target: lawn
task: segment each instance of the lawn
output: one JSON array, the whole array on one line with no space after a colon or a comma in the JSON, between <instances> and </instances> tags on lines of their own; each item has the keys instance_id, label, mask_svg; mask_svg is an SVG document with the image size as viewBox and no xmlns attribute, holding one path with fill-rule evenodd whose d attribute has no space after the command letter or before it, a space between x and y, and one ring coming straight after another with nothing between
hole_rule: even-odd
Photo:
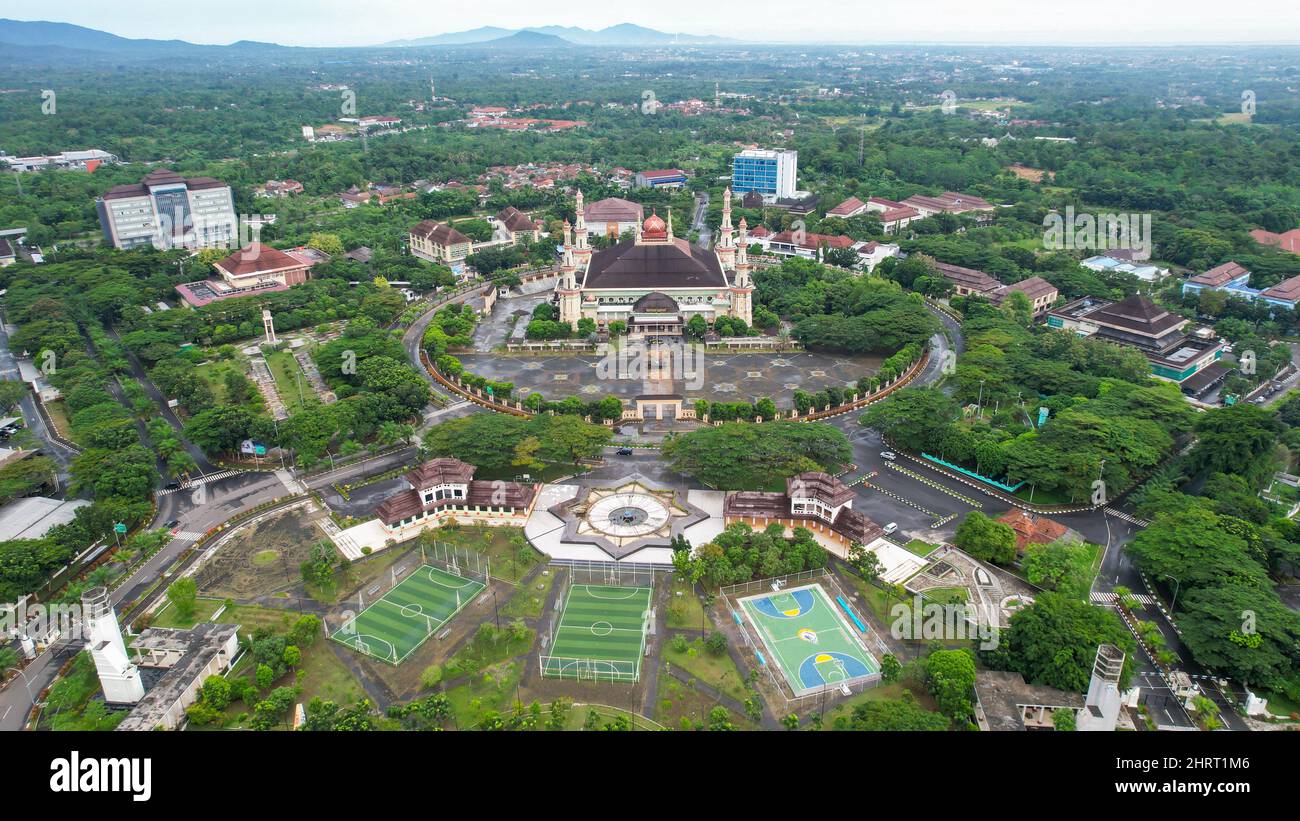
<instances>
[{"instance_id":1,"label":"lawn","mask_svg":"<svg viewBox=\"0 0 1300 821\"><path fill-rule=\"evenodd\" d=\"M176 607L169 603L155 613L149 625L157 627L190 629L199 622L210 621L213 614L223 605L223 599L205 598L197 598L195 610L192 618L184 619L180 617Z\"/></svg>"},{"instance_id":2,"label":"lawn","mask_svg":"<svg viewBox=\"0 0 1300 821\"><path fill-rule=\"evenodd\" d=\"M309 381L291 352L287 350L269 352L265 356L276 384L276 388L282 402L290 411L318 401Z\"/></svg>"},{"instance_id":3,"label":"lawn","mask_svg":"<svg viewBox=\"0 0 1300 821\"><path fill-rule=\"evenodd\" d=\"M505 713L510 707L515 695L516 685L520 677L521 663L507 662L492 667L472 676L467 683L445 690L452 709L455 727L465 729L475 726L490 712Z\"/></svg>"},{"instance_id":4,"label":"lawn","mask_svg":"<svg viewBox=\"0 0 1300 821\"><path fill-rule=\"evenodd\" d=\"M726 695L744 701L749 695L745 686L743 677L728 653L715 656L705 650L703 640L698 638L691 642L687 643L684 650L678 650L674 641L667 641L663 646L662 656L664 660L677 667L699 681Z\"/></svg>"},{"instance_id":5,"label":"lawn","mask_svg":"<svg viewBox=\"0 0 1300 821\"><path fill-rule=\"evenodd\" d=\"M65 439L71 440L70 430L66 407L62 400L58 400L51 402L45 403L45 407L57 433Z\"/></svg>"},{"instance_id":6,"label":"lawn","mask_svg":"<svg viewBox=\"0 0 1300 821\"><path fill-rule=\"evenodd\" d=\"M524 536L522 528L510 527L492 527L476 523L465 525L447 525L427 532L437 541L477 551L489 560L493 577L517 583L542 559L541 554L531 547Z\"/></svg>"},{"instance_id":7,"label":"lawn","mask_svg":"<svg viewBox=\"0 0 1300 821\"><path fill-rule=\"evenodd\" d=\"M704 615L703 603L691 585L673 573L667 610L666 626L670 628L687 629L701 629L708 626Z\"/></svg>"},{"instance_id":8,"label":"lawn","mask_svg":"<svg viewBox=\"0 0 1300 821\"><path fill-rule=\"evenodd\" d=\"M658 700L655 706L655 719L669 729L682 730L692 730L697 725L707 726L711 711L720 706L712 695L669 676L662 676L659 683ZM740 730L753 730L758 728L744 716L724 707L731 722Z\"/></svg>"},{"instance_id":9,"label":"lawn","mask_svg":"<svg viewBox=\"0 0 1300 821\"><path fill-rule=\"evenodd\" d=\"M856 706L873 701L895 701L901 698L907 688L900 682L889 684L883 684L865 691L841 702L827 710L823 718L822 730L834 730L836 719L843 718L848 719ZM932 712L937 712L937 706L929 693L923 690L913 693L919 706Z\"/></svg>"},{"instance_id":10,"label":"lawn","mask_svg":"<svg viewBox=\"0 0 1300 821\"><path fill-rule=\"evenodd\" d=\"M225 380L227 374L233 372L243 374L245 370L241 361L212 359L195 367L195 374L206 383L212 391L218 405L227 403Z\"/></svg>"},{"instance_id":11,"label":"lawn","mask_svg":"<svg viewBox=\"0 0 1300 821\"><path fill-rule=\"evenodd\" d=\"M512 618L539 618L554 582L555 574L545 569L526 587L521 587L500 610L501 615Z\"/></svg>"},{"instance_id":12,"label":"lawn","mask_svg":"<svg viewBox=\"0 0 1300 821\"><path fill-rule=\"evenodd\" d=\"M932 544L920 539L913 539L904 546L909 552L920 557L925 557L938 548L939 544Z\"/></svg>"},{"instance_id":13,"label":"lawn","mask_svg":"<svg viewBox=\"0 0 1300 821\"><path fill-rule=\"evenodd\" d=\"M928 600L940 604L965 604L969 602L969 594L965 587L937 587L924 590L922 595Z\"/></svg>"}]
</instances>

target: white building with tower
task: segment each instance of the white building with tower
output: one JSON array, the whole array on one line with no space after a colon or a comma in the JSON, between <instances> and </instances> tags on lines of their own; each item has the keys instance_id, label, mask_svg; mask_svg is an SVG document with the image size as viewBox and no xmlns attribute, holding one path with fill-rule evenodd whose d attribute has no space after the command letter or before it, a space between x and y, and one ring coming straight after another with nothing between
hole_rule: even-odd
<instances>
[{"instance_id":1,"label":"white building with tower","mask_svg":"<svg viewBox=\"0 0 1300 821\"><path fill-rule=\"evenodd\" d=\"M82 595L83 619L86 628L87 650L91 653L106 701L113 704L136 704L144 697L145 690L139 669L128 655L117 618L106 587L95 587Z\"/></svg>"},{"instance_id":2,"label":"white building with tower","mask_svg":"<svg viewBox=\"0 0 1300 821\"><path fill-rule=\"evenodd\" d=\"M1078 731L1114 731L1124 703L1119 688L1120 677L1125 659L1124 652L1112 644L1103 644L1098 647L1093 672L1085 699L1084 707L1077 714L1076 727Z\"/></svg>"}]
</instances>

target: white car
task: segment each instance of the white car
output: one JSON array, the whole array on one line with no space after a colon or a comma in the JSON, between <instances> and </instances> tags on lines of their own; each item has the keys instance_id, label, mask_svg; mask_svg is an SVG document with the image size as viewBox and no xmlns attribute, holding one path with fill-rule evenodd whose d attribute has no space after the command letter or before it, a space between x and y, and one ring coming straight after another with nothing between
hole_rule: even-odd
<instances>
[{"instance_id":1,"label":"white car","mask_svg":"<svg viewBox=\"0 0 1300 821\"><path fill-rule=\"evenodd\" d=\"M880 453L880 458L890 461L894 461L897 459L897 455L891 451L884 451Z\"/></svg>"},{"instance_id":2,"label":"white car","mask_svg":"<svg viewBox=\"0 0 1300 821\"><path fill-rule=\"evenodd\" d=\"M892 522L885 525L882 532L886 535L892 534L898 530L898 523Z\"/></svg>"}]
</instances>

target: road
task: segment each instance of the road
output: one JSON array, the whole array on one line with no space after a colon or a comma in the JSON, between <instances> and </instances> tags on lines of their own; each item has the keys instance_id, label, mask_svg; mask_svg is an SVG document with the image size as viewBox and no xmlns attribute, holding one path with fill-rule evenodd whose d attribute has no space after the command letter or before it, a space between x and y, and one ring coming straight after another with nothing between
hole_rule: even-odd
<instances>
[{"instance_id":1,"label":"road","mask_svg":"<svg viewBox=\"0 0 1300 821\"><path fill-rule=\"evenodd\" d=\"M263 503L290 494L289 489L272 473L248 472L204 484L201 492L195 489L165 495L159 498L159 515L178 519L177 536L114 590L110 598L114 605L137 598L193 543L197 535ZM31 698L50 684L64 660L82 649L82 642L65 642L49 649L26 667L22 677L0 693L0 731L21 730L33 703Z\"/></svg>"},{"instance_id":2,"label":"road","mask_svg":"<svg viewBox=\"0 0 1300 821\"><path fill-rule=\"evenodd\" d=\"M706 222L707 213L709 202L709 195L707 191L697 195L695 209L693 218L692 229L698 232L697 246L706 249L710 247L712 233Z\"/></svg>"},{"instance_id":3,"label":"road","mask_svg":"<svg viewBox=\"0 0 1300 821\"><path fill-rule=\"evenodd\" d=\"M202 450L182 436L183 425L169 404L167 399L149 377L142 364L130 349L124 344L115 328L109 328L107 332L121 347L127 359L131 374L153 401L160 415L174 430L178 440L194 460L200 475L216 472L218 468L210 461Z\"/></svg>"},{"instance_id":4,"label":"road","mask_svg":"<svg viewBox=\"0 0 1300 821\"><path fill-rule=\"evenodd\" d=\"M36 400L30 391L24 393L18 402L28 430L43 442L46 454L58 464L58 480L60 488L66 488L69 477L69 471L72 461L76 454L53 437L37 407ZM20 375L17 361L9 346L8 326L0 320L0 378L7 380L20 381Z\"/></svg>"}]
</instances>

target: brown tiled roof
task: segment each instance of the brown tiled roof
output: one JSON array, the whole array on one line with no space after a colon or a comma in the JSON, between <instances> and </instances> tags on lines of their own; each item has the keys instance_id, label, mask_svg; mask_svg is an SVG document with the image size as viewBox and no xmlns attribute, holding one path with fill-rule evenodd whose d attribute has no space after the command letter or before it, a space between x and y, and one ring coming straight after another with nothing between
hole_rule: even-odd
<instances>
[{"instance_id":1,"label":"brown tiled roof","mask_svg":"<svg viewBox=\"0 0 1300 821\"><path fill-rule=\"evenodd\" d=\"M859 212L867 206L859 199L855 197L850 197L834 208L827 212L828 216L848 216Z\"/></svg>"},{"instance_id":2,"label":"brown tiled roof","mask_svg":"<svg viewBox=\"0 0 1300 821\"><path fill-rule=\"evenodd\" d=\"M1034 276L1007 286L1007 291L1019 291L1023 293L1032 301L1044 297L1050 296L1054 297L1059 292L1057 288L1049 282L1038 276Z\"/></svg>"},{"instance_id":3,"label":"brown tiled roof","mask_svg":"<svg viewBox=\"0 0 1300 821\"><path fill-rule=\"evenodd\" d=\"M912 219L920 217L920 212L914 208L907 206L903 206L898 208L891 208L879 214L879 218L881 222L886 224L907 219Z\"/></svg>"},{"instance_id":4,"label":"brown tiled roof","mask_svg":"<svg viewBox=\"0 0 1300 821\"><path fill-rule=\"evenodd\" d=\"M993 277L985 272L946 263L937 262L933 265L939 273L956 285L969 289L981 292L993 291L1001 287L1001 283Z\"/></svg>"},{"instance_id":5,"label":"brown tiled roof","mask_svg":"<svg viewBox=\"0 0 1300 821\"><path fill-rule=\"evenodd\" d=\"M440 484L464 484L470 481L475 471L474 466L453 458L444 457L426 461L407 473L405 478L417 490Z\"/></svg>"},{"instance_id":6,"label":"brown tiled roof","mask_svg":"<svg viewBox=\"0 0 1300 821\"><path fill-rule=\"evenodd\" d=\"M624 240L611 247L596 252L591 259L584 282L583 288L630 288L649 287L657 289L704 287L724 287L727 283L716 253L699 247L680 238L671 243L661 244L638 244L632 239Z\"/></svg>"},{"instance_id":7,"label":"brown tiled roof","mask_svg":"<svg viewBox=\"0 0 1300 821\"><path fill-rule=\"evenodd\" d=\"M1145 296L1135 295L1119 302L1108 305L1087 315L1089 321L1156 336L1187 323L1188 319L1165 310Z\"/></svg>"},{"instance_id":8,"label":"brown tiled roof","mask_svg":"<svg viewBox=\"0 0 1300 821\"><path fill-rule=\"evenodd\" d=\"M376 516L382 520L386 525L391 525L401 520L421 513L424 509L419 495L415 490L407 489L387 498L376 509Z\"/></svg>"},{"instance_id":9,"label":"brown tiled roof","mask_svg":"<svg viewBox=\"0 0 1300 821\"><path fill-rule=\"evenodd\" d=\"M1022 553L1029 544L1046 544L1058 540L1068 532L1068 527L1046 517L1026 512L1018 508L1013 508L997 518L997 521L1008 525L1015 531L1017 551Z\"/></svg>"},{"instance_id":10,"label":"brown tiled roof","mask_svg":"<svg viewBox=\"0 0 1300 821\"><path fill-rule=\"evenodd\" d=\"M884 532L882 527L867 516L850 508L846 508L841 511L831 526L834 530L849 539L865 545L882 536Z\"/></svg>"},{"instance_id":11,"label":"brown tiled roof","mask_svg":"<svg viewBox=\"0 0 1300 821\"><path fill-rule=\"evenodd\" d=\"M823 472L808 471L786 479L787 494L793 496L801 487L803 493L832 507L840 506L853 498L853 491L837 479Z\"/></svg>"},{"instance_id":12,"label":"brown tiled roof","mask_svg":"<svg viewBox=\"0 0 1300 821\"><path fill-rule=\"evenodd\" d=\"M618 198L606 198L588 204L584 210L584 219L589 222L640 222L644 220L644 210L641 204Z\"/></svg>"},{"instance_id":13,"label":"brown tiled roof","mask_svg":"<svg viewBox=\"0 0 1300 821\"><path fill-rule=\"evenodd\" d=\"M531 218L513 206L508 206L497 213L497 220L503 224L506 229L512 232L531 232L536 230L536 225Z\"/></svg>"},{"instance_id":14,"label":"brown tiled roof","mask_svg":"<svg viewBox=\"0 0 1300 821\"><path fill-rule=\"evenodd\" d=\"M15 254L10 243L6 238L0 237L0 258L14 257Z\"/></svg>"},{"instance_id":15,"label":"brown tiled roof","mask_svg":"<svg viewBox=\"0 0 1300 821\"><path fill-rule=\"evenodd\" d=\"M461 244L470 244L471 240L456 229L433 220L424 220L409 230L409 234L426 238L433 243L444 247Z\"/></svg>"},{"instance_id":16,"label":"brown tiled roof","mask_svg":"<svg viewBox=\"0 0 1300 821\"><path fill-rule=\"evenodd\" d=\"M1228 262L1189 278L1188 282L1213 288L1225 285L1232 280L1250 273L1247 269L1235 262Z\"/></svg>"},{"instance_id":17,"label":"brown tiled roof","mask_svg":"<svg viewBox=\"0 0 1300 821\"><path fill-rule=\"evenodd\" d=\"M1300 276L1296 276L1287 279L1265 290L1261 296L1291 302L1300 300Z\"/></svg>"},{"instance_id":18,"label":"brown tiled roof","mask_svg":"<svg viewBox=\"0 0 1300 821\"><path fill-rule=\"evenodd\" d=\"M470 483L467 495L467 504L474 505L500 507L525 508L530 504L536 492L535 485L501 481L474 480Z\"/></svg>"},{"instance_id":19,"label":"brown tiled roof","mask_svg":"<svg viewBox=\"0 0 1300 821\"><path fill-rule=\"evenodd\" d=\"M784 518L790 516L790 499L786 494L780 493L749 491L741 491L727 494L724 500L724 516L767 518Z\"/></svg>"},{"instance_id":20,"label":"brown tiled roof","mask_svg":"<svg viewBox=\"0 0 1300 821\"><path fill-rule=\"evenodd\" d=\"M1260 244L1271 245L1292 253L1300 254L1300 229L1293 229L1279 234L1260 229L1250 231L1251 237Z\"/></svg>"},{"instance_id":21,"label":"brown tiled roof","mask_svg":"<svg viewBox=\"0 0 1300 821\"><path fill-rule=\"evenodd\" d=\"M852 247L854 241L849 237L841 235L828 235L805 232L801 242L795 242L794 233L789 230L784 230L772 237L770 242L789 244L809 249L816 249L824 245L833 248L845 248Z\"/></svg>"},{"instance_id":22,"label":"brown tiled roof","mask_svg":"<svg viewBox=\"0 0 1300 821\"><path fill-rule=\"evenodd\" d=\"M284 252L265 245L252 244L215 263L215 266L232 276L244 276L287 269L308 267L306 263Z\"/></svg>"},{"instance_id":23,"label":"brown tiled roof","mask_svg":"<svg viewBox=\"0 0 1300 821\"><path fill-rule=\"evenodd\" d=\"M981 198L956 192L946 192L936 197L932 197L921 195L914 195L904 200L903 204L915 207L951 213L959 213L972 210L991 210L994 206Z\"/></svg>"}]
</instances>

